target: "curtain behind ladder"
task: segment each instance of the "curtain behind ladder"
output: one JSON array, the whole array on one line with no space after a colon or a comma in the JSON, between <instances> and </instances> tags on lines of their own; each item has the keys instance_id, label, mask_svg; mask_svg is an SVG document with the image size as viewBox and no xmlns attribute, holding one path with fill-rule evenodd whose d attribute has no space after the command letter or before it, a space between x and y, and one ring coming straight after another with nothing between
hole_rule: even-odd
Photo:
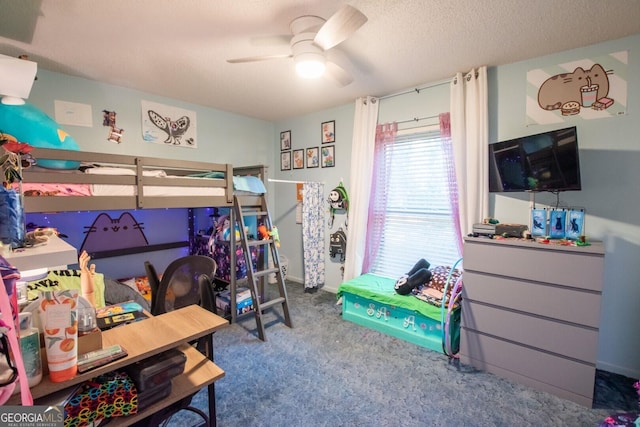
<instances>
[{"instance_id":1,"label":"curtain behind ladder","mask_svg":"<svg viewBox=\"0 0 640 427\"><path fill-rule=\"evenodd\" d=\"M306 182L303 189L302 231L303 237L304 281L305 290L313 290L324 284L325 278L325 245L324 241L325 233L325 216L324 193L324 184L317 182Z\"/></svg>"}]
</instances>

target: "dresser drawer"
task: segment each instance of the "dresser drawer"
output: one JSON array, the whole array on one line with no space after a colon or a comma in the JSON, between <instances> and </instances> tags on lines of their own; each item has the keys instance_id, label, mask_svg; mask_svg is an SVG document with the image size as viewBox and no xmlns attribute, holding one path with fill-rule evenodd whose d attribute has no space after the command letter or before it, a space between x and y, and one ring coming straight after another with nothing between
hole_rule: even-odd
<instances>
[{"instance_id":1,"label":"dresser drawer","mask_svg":"<svg viewBox=\"0 0 640 427\"><path fill-rule=\"evenodd\" d=\"M580 248L573 248L558 246L544 246L538 243L528 243L524 245L516 245L489 240L485 242L473 241L466 241L464 248L464 271L475 271L542 282L550 283L596 291L602 291L602 273L604 269L604 255L586 252L580 252Z\"/></svg>"},{"instance_id":2,"label":"dresser drawer","mask_svg":"<svg viewBox=\"0 0 640 427\"><path fill-rule=\"evenodd\" d=\"M592 329L554 321L532 315L527 315L484 305L462 300L462 327L470 329L503 339L575 359L595 365L598 345L598 331Z\"/></svg>"},{"instance_id":3,"label":"dresser drawer","mask_svg":"<svg viewBox=\"0 0 640 427\"><path fill-rule=\"evenodd\" d=\"M464 276L463 298L468 300L482 302L552 318L587 326L599 328L601 294L597 293L566 288L499 276L495 276L466 270Z\"/></svg>"},{"instance_id":4,"label":"dresser drawer","mask_svg":"<svg viewBox=\"0 0 640 427\"><path fill-rule=\"evenodd\" d=\"M471 365L478 369L493 373L579 403L591 408L595 382L595 367L591 365L582 363L543 352L534 350L509 342L487 336L462 328L461 332L460 353L461 362Z\"/></svg>"}]
</instances>

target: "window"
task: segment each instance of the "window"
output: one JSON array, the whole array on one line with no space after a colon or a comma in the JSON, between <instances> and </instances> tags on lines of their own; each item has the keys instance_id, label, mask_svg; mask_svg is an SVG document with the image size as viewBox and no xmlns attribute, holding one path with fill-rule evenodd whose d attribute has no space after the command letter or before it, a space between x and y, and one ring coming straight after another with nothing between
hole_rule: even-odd
<instances>
[{"instance_id":1,"label":"window","mask_svg":"<svg viewBox=\"0 0 640 427\"><path fill-rule=\"evenodd\" d=\"M419 258L424 258L432 265L453 265L460 257L458 248L452 202L457 203L457 190L450 190L450 178L453 174L453 163L450 139L441 137L439 131L422 131L418 133L396 135L395 140L383 143L376 150L374 178L369 218L369 227L373 233L367 244L369 255L369 272L392 278L396 278L409 271Z\"/></svg>"}]
</instances>

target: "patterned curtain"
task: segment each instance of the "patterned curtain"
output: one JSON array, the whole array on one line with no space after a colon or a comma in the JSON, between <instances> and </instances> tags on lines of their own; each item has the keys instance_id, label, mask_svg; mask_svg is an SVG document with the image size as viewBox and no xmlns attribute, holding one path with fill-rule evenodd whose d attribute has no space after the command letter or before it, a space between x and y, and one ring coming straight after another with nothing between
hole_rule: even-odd
<instances>
[{"instance_id":1,"label":"patterned curtain","mask_svg":"<svg viewBox=\"0 0 640 427\"><path fill-rule=\"evenodd\" d=\"M325 213L324 184L319 182L305 182L303 189L302 232L303 236L304 282L305 291L311 291L316 290L319 286L324 284L325 278Z\"/></svg>"}]
</instances>

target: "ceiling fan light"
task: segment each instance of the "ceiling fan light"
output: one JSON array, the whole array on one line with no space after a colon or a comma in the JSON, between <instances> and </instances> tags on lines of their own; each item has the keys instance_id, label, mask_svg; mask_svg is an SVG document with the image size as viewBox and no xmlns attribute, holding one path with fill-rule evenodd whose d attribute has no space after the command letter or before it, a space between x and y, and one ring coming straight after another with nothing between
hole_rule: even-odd
<instances>
[{"instance_id":1,"label":"ceiling fan light","mask_svg":"<svg viewBox=\"0 0 640 427\"><path fill-rule=\"evenodd\" d=\"M307 54L300 54L295 57L296 67L296 72L301 78L310 79L319 78L324 74L326 66L324 56L312 53Z\"/></svg>"}]
</instances>

